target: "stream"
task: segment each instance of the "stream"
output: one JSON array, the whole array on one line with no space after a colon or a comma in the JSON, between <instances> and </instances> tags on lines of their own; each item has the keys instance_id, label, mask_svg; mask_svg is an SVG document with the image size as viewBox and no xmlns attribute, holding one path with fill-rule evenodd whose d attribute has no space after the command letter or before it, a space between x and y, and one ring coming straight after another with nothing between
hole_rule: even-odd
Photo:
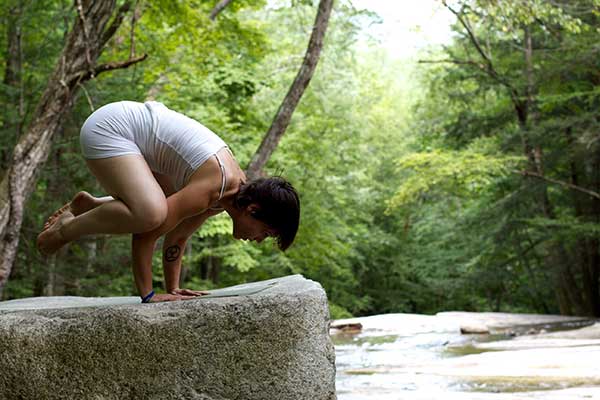
<instances>
[{"instance_id":1,"label":"stream","mask_svg":"<svg viewBox=\"0 0 600 400\"><path fill-rule=\"evenodd\" d=\"M331 336L336 349L337 395L339 400L385 400L408 399L491 400L546 399L555 400L600 399L600 323L584 318L519 314L481 313L463 313L455 312L431 316L408 314L388 314L333 322L332 326L345 323L361 323L362 331L348 332L332 329ZM486 332L478 334L461 334L461 329Z\"/></svg>"}]
</instances>

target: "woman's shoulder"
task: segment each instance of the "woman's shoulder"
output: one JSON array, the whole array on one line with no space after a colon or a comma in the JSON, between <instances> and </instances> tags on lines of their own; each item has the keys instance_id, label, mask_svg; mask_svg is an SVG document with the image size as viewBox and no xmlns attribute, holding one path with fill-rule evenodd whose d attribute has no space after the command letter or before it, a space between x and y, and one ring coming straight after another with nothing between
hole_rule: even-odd
<instances>
[{"instance_id":1,"label":"woman's shoulder","mask_svg":"<svg viewBox=\"0 0 600 400\"><path fill-rule=\"evenodd\" d=\"M224 164L225 178L225 185L223 197L239 192L240 185L244 183L247 179L245 173L240 167L238 162L230 149L227 147L220 150L218 154Z\"/></svg>"},{"instance_id":2,"label":"woman's shoulder","mask_svg":"<svg viewBox=\"0 0 600 400\"><path fill-rule=\"evenodd\" d=\"M217 157L209 157L191 176L186 186L192 185L198 187L200 186L210 193L211 198L216 202L221 198L235 193L239 190L240 184L246 180L245 174L239 165L232 153L225 148L217 152Z\"/></svg>"}]
</instances>

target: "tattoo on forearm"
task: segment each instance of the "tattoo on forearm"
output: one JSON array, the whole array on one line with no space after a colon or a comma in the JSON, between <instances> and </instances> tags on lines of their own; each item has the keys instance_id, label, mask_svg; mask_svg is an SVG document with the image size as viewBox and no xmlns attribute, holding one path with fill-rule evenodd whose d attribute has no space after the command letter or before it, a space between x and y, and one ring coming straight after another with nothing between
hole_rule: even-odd
<instances>
[{"instance_id":1,"label":"tattoo on forearm","mask_svg":"<svg viewBox=\"0 0 600 400\"><path fill-rule=\"evenodd\" d=\"M177 245L174 245L167 248L164 253L164 257L166 261L171 262L176 261L179 257L181 248Z\"/></svg>"}]
</instances>

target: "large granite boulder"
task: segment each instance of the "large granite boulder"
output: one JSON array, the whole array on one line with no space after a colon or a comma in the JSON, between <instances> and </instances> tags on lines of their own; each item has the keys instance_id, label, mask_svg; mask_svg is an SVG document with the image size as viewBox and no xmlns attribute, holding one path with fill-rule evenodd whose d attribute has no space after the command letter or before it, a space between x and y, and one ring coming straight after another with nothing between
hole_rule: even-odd
<instances>
[{"instance_id":1,"label":"large granite boulder","mask_svg":"<svg viewBox=\"0 0 600 400\"><path fill-rule=\"evenodd\" d=\"M91 299L66 297L17 300L0 303L0 399L193 399L203 400L298 399L335 399L335 375L334 350L328 334L329 316L325 292L318 283L294 275L278 279L242 285L213 292L211 297L170 303L140 304L138 298Z\"/></svg>"}]
</instances>

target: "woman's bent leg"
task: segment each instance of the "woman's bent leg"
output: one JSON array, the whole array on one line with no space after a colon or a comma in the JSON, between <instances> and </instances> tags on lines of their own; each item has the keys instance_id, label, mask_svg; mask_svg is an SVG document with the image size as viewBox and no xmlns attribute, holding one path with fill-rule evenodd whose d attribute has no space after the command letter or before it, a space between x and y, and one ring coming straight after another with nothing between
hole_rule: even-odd
<instances>
[{"instance_id":1,"label":"woman's bent leg","mask_svg":"<svg viewBox=\"0 0 600 400\"><path fill-rule=\"evenodd\" d=\"M166 217L167 211L167 205L165 196L143 157L139 155L126 155L107 159L87 160L88 166L104 189L114 198L77 216L67 211L59 217L55 224L38 236L38 244L41 250L46 253L53 253L68 242L89 234L101 234L140 233L152 230L160 226Z\"/></svg>"},{"instance_id":2,"label":"woman's bent leg","mask_svg":"<svg viewBox=\"0 0 600 400\"><path fill-rule=\"evenodd\" d=\"M66 225L63 229L66 239L76 238L86 234L97 233L139 233L151 230L162 224L167 213L166 199L164 194L144 159L141 155L125 155L106 159L87 160L88 167L98 180L101 185L114 199L88 211L76 217L74 221Z\"/></svg>"},{"instance_id":3,"label":"woman's bent leg","mask_svg":"<svg viewBox=\"0 0 600 400\"><path fill-rule=\"evenodd\" d=\"M71 212L75 217L101 205L106 202L115 199L111 196L99 197L95 197L84 191L79 191L70 202L64 205L51 216L48 219L44 225L43 230L47 229L55 223L60 215L67 211Z\"/></svg>"}]
</instances>

